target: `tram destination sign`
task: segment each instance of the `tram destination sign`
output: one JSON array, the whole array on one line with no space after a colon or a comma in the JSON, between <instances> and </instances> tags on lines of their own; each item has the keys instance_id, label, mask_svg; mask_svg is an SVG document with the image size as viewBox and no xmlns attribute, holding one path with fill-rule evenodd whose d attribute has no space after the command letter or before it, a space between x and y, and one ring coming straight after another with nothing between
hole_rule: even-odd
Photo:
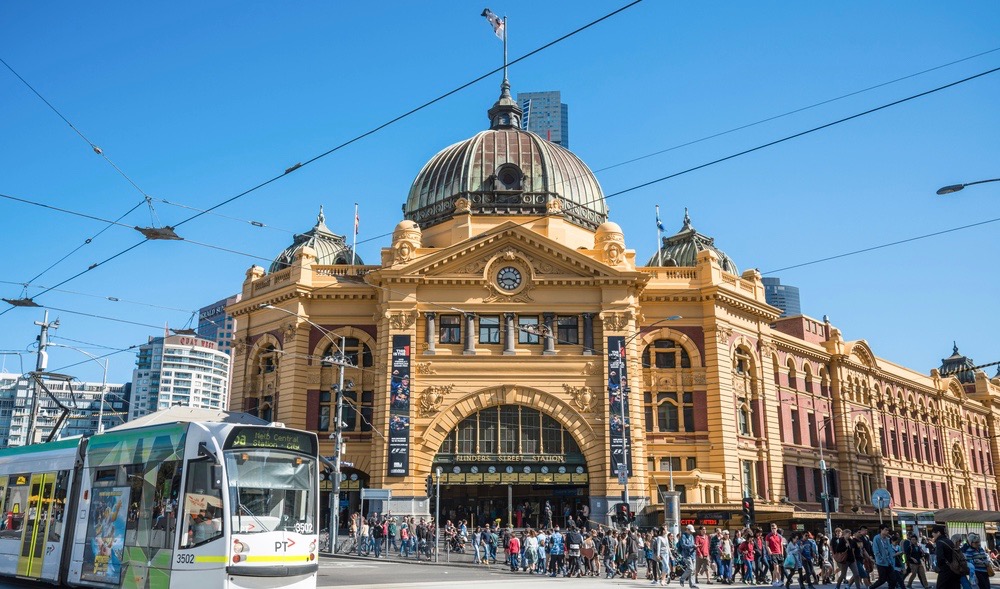
<instances>
[{"instance_id":1,"label":"tram destination sign","mask_svg":"<svg viewBox=\"0 0 1000 589\"><path fill-rule=\"evenodd\" d=\"M257 448L287 450L315 456L317 452L315 435L308 433L282 429L251 427L235 427L226 440L224 449L246 449Z\"/></svg>"}]
</instances>

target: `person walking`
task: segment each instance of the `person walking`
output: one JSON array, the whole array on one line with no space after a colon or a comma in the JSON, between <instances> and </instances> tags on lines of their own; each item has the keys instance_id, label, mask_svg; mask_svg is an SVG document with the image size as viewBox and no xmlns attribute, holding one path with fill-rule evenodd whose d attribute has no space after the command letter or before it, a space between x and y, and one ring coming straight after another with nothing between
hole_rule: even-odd
<instances>
[{"instance_id":1,"label":"person walking","mask_svg":"<svg viewBox=\"0 0 1000 589\"><path fill-rule=\"evenodd\" d=\"M782 577L784 554L784 539L781 531L776 524L770 524L770 531L765 537L766 557L770 564L772 579L772 585L782 585Z\"/></svg>"},{"instance_id":2,"label":"person walking","mask_svg":"<svg viewBox=\"0 0 1000 589\"><path fill-rule=\"evenodd\" d=\"M892 548L890 534L890 524L884 523L879 526L879 532L872 541L873 552L875 559L875 563L878 573L878 580L871 585L871 589L876 589L884 584L889 583L890 589L893 589L893 583L891 583L894 552Z\"/></svg>"},{"instance_id":3,"label":"person walking","mask_svg":"<svg viewBox=\"0 0 1000 589\"><path fill-rule=\"evenodd\" d=\"M837 527L834 531L834 539L831 545L831 550L833 558L839 569L839 575L836 582L836 589L840 589L846 578L849 570L853 575L848 583L848 589L852 585L857 584L857 589L861 589L861 577L858 571L858 563L856 559L851 529L842 530Z\"/></svg>"},{"instance_id":4,"label":"person walking","mask_svg":"<svg viewBox=\"0 0 1000 589\"><path fill-rule=\"evenodd\" d=\"M732 566L734 555L734 549L729 530L722 531L722 539L719 544L720 556L720 565L719 574L720 582L726 584L731 584L733 581L733 575Z\"/></svg>"},{"instance_id":5,"label":"person walking","mask_svg":"<svg viewBox=\"0 0 1000 589\"><path fill-rule=\"evenodd\" d=\"M931 538L934 542L938 576L935 589L961 589L961 576L952 571L949 565L954 555L954 552L958 549L946 535L946 526L938 524L931 527Z\"/></svg>"},{"instance_id":6,"label":"person walking","mask_svg":"<svg viewBox=\"0 0 1000 589\"><path fill-rule=\"evenodd\" d=\"M752 531L748 529L743 533L743 540L738 547L739 556L742 561L742 580L746 583L753 584L755 579L756 547L754 543Z\"/></svg>"},{"instance_id":7,"label":"person walking","mask_svg":"<svg viewBox=\"0 0 1000 589\"><path fill-rule=\"evenodd\" d=\"M660 534L654 538L653 545L653 555L659 564L659 578L654 580L655 584L658 580L659 585L664 586L670 580L671 558L671 549L669 540L667 527L663 526L660 531Z\"/></svg>"},{"instance_id":8,"label":"person walking","mask_svg":"<svg viewBox=\"0 0 1000 589\"><path fill-rule=\"evenodd\" d=\"M709 563L710 547L711 543L705 527L701 525L698 529L694 539L696 548L696 559L695 582L697 582L703 572L707 584L711 584L711 571Z\"/></svg>"},{"instance_id":9,"label":"person walking","mask_svg":"<svg viewBox=\"0 0 1000 589\"><path fill-rule=\"evenodd\" d=\"M969 533L965 544L962 548L970 569L970 577L975 579L978 589L986 589L990 588L989 573L991 566L989 556L983 548L979 534L975 533Z\"/></svg>"},{"instance_id":10,"label":"person walking","mask_svg":"<svg viewBox=\"0 0 1000 589\"><path fill-rule=\"evenodd\" d=\"M519 539L516 534L512 534L507 542L507 549L509 567L511 572L517 572L519 568L519 561L521 545Z\"/></svg>"},{"instance_id":11,"label":"person walking","mask_svg":"<svg viewBox=\"0 0 1000 589\"><path fill-rule=\"evenodd\" d=\"M683 532L677 544L677 548L684 570L679 580L681 587L685 586L685 582L689 582L691 587L697 589L695 573L696 559L696 547L694 538L695 526L688 524Z\"/></svg>"},{"instance_id":12,"label":"person walking","mask_svg":"<svg viewBox=\"0 0 1000 589\"><path fill-rule=\"evenodd\" d=\"M927 554L922 546L919 542L916 533L911 533L908 538L903 543L903 553L907 561L908 577L905 582L908 589L912 589L912 585L915 578L919 579L923 589L929 589L926 573L926 566Z\"/></svg>"},{"instance_id":13,"label":"person walking","mask_svg":"<svg viewBox=\"0 0 1000 589\"><path fill-rule=\"evenodd\" d=\"M802 561L802 555L803 545L801 532L793 532L793 533L787 544L783 564L785 583L785 589L790 589L793 577L797 572L799 588L804 589L804 577ZM814 589L810 581L809 588Z\"/></svg>"},{"instance_id":14,"label":"person walking","mask_svg":"<svg viewBox=\"0 0 1000 589\"><path fill-rule=\"evenodd\" d=\"M613 530L608 529L601 542L601 546L600 550L605 572L606 578L611 579L616 573L615 559L618 548L618 540Z\"/></svg>"}]
</instances>

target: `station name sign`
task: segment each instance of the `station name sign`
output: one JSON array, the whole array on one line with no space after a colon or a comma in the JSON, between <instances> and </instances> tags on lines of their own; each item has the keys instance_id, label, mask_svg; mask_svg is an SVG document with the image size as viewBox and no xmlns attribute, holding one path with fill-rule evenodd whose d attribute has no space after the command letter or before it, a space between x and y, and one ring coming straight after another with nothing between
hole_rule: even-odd
<instances>
[{"instance_id":1,"label":"station name sign","mask_svg":"<svg viewBox=\"0 0 1000 589\"><path fill-rule=\"evenodd\" d=\"M309 433L269 428L247 427L235 427L225 442L224 449L246 449L257 448L287 450L315 456L317 452L315 435Z\"/></svg>"},{"instance_id":2,"label":"station name sign","mask_svg":"<svg viewBox=\"0 0 1000 589\"><path fill-rule=\"evenodd\" d=\"M532 455L510 454L459 454L455 456L455 462L473 462L506 463L518 462L525 463L566 463L566 458L562 455Z\"/></svg>"}]
</instances>

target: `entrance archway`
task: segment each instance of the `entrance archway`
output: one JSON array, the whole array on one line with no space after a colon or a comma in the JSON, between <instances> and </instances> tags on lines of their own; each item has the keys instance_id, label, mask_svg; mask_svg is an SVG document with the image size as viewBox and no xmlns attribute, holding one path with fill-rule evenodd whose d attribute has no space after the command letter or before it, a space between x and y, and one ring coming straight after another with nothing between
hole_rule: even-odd
<instances>
[{"instance_id":1,"label":"entrance archway","mask_svg":"<svg viewBox=\"0 0 1000 589\"><path fill-rule=\"evenodd\" d=\"M445 435L432 462L432 471L441 468L441 519L456 522L464 520L471 526L493 523L512 524L516 527L539 527L547 523L565 526L571 520L589 519L589 475L586 458L574 436L559 420L536 408L517 404L501 404L481 409L465 417ZM551 506L552 520L547 522L545 506L547 501Z\"/></svg>"}]
</instances>

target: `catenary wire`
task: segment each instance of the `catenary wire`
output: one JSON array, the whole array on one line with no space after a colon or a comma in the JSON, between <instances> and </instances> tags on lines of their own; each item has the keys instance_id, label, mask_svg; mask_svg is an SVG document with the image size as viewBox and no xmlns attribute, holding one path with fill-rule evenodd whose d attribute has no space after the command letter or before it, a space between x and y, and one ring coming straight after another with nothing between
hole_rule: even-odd
<instances>
[{"instance_id":1,"label":"catenary wire","mask_svg":"<svg viewBox=\"0 0 1000 589\"><path fill-rule=\"evenodd\" d=\"M503 70L503 67L498 67L477 78L420 105L376 127L303 162L298 163L288 168L282 173L222 201L175 224L174 228L196 219L274 182L301 168L373 134L438 102ZM513 65L532 56L640 3L643 0L635 0L558 38L535 49L509 62L508 65ZM149 240L145 239L69 277L56 285L61 286L137 248ZM50 291L46 290L34 295L38 297ZM14 307L10 307L0 313L1 316Z\"/></svg>"},{"instance_id":2,"label":"catenary wire","mask_svg":"<svg viewBox=\"0 0 1000 589\"><path fill-rule=\"evenodd\" d=\"M603 196L605 200L654 184L726 161L824 129L916 99L997 72L1000 68L994 68L945 85L901 99L846 117L745 150L702 164ZM499 229L473 237L473 239L484 239L499 234ZM515 224L518 226L523 226L545 218L549 215L544 215ZM594 203L589 201L585 203L569 203L564 210L583 206ZM92 269L130 250L126 250L105 261L91 267ZM955 228L945 232L976 226L975 224L966 227ZM144 242L140 242L129 249L133 249ZM986 223L993 221L985 221L979 224ZM48 292L51 288L40 293ZM0 314L6 313L10 308ZM55 286L61 286L64 282Z\"/></svg>"}]
</instances>

